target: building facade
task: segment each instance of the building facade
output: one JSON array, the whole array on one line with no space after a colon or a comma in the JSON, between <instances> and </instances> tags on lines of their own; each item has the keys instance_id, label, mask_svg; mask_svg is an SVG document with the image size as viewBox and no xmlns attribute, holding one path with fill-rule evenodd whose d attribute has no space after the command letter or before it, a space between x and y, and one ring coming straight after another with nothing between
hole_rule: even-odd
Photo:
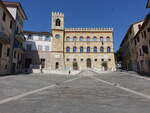
<instances>
[{"instance_id":1,"label":"building facade","mask_svg":"<svg viewBox=\"0 0 150 113\"><path fill-rule=\"evenodd\" d=\"M144 20L131 25L131 26L125 36L121 44L120 48L121 54L122 52L123 66L127 69L135 71L142 73L150 73L150 12L145 18ZM146 7L149 8L150 6L150 1L148 0L147 5Z\"/></svg>"},{"instance_id":2,"label":"building facade","mask_svg":"<svg viewBox=\"0 0 150 113\"><path fill-rule=\"evenodd\" d=\"M51 34L48 32L38 32L24 31L24 33L26 40L24 43L25 52L24 55L24 68L27 69L39 69L40 67L39 67L41 64L41 69L42 68L46 70L51 70L51 61L50 63L51 55Z\"/></svg>"},{"instance_id":3,"label":"building facade","mask_svg":"<svg viewBox=\"0 0 150 113\"><path fill-rule=\"evenodd\" d=\"M3 2L0 1L0 75L3 74L9 74L10 72L10 68L11 62L10 64L11 58L12 48L14 39L15 31L15 24L16 24L15 20L6 7L3 3Z\"/></svg>"},{"instance_id":4,"label":"building facade","mask_svg":"<svg viewBox=\"0 0 150 113\"><path fill-rule=\"evenodd\" d=\"M95 68L103 70L107 70L114 71L115 69L114 49L113 46L113 29L109 28L65 28L64 14L62 13L52 13L51 33L45 32L47 33L41 32L24 32L24 36L28 38L24 44L25 49L26 47L25 58L25 68L29 68L31 64L33 66L31 67L37 66L36 67L40 68L40 64L44 70L49 70L47 71L54 70L82 70L90 68Z\"/></svg>"},{"instance_id":5,"label":"building facade","mask_svg":"<svg viewBox=\"0 0 150 113\"><path fill-rule=\"evenodd\" d=\"M136 52L136 59L135 59L137 63L138 67L138 71L144 73L150 73L150 13L149 13L144 20L144 22L139 31L134 38L133 43L135 47L135 49L134 49Z\"/></svg>"},{"instance_id":6,"label":"building facade","mask_svg":"<svg viewBox=\"0 0 150 113\"><path fill-rule=\"evenodd\" d=\"M27 17L20 3L18 2L6 2L0 1L0 75L3 74L9 74L22 72L22 58L24 50L23 47L23 43L25 40L23 33L23 24L25 19L26 21Z\"/></svg>"},{"instance_id":7,"label":"building facade","mask_svg":"<svg viewBox=\"0 0 150 113\"><path fill-rule=\"evenodd\" d=\"M13 38L14 38L14 41L12 41L12 47L10 48L12 52L10 56L11 57L10 64L11 72L14 73L18 73L22 72L23 68L23 54L24 52L23 43L25 40L25 38L23 34L23 29L24 21L27 20L27 17L25 12L23 8L22 9L22 5L18 2L3 2L3 3L14 19L16 24L15 25L15 34Z\"/></svg>"},{"instance_id":8,"label":"building facade","mask_svg":"<svg viewBox=\"0 0 150 113\"><path fill-rule=\"evenodd\" d=\"M114 50L113 45L113 29L109 28L66 28L64 27L65 23L64 18L64 14L62 13L52 13L52 22L51 26L52 34L52 42L51 61L51 69L54 70L70 69L75 70L81 70L89 68L95 68L103 70L104 68L107 70L114 70L115 68Z\"/></svg>"},{"instance_id":9,"label":"building facade","mask_svg":"<svg viewBox=\"0 0 150 113\"><path fill-rule=\"evenodd\" d=\"M121 52L122 56L122 64L123 68L130 70L138 71L137 70L137 63L135 59L136 59L136 55L135 46L133 42L135 36L140 29L143 23L143 21L139 21L141 22L137 22L131 25L128 30L120 46L120 50L119 51Z\"/></svg>"}]
</instances>

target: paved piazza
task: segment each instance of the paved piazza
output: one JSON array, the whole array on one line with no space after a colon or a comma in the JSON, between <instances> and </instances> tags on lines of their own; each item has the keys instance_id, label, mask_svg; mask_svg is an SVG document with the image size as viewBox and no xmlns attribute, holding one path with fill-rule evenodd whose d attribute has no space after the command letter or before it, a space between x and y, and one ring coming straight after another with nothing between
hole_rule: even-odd
<instances>
[{"instance_id":1,"label":"paved piazza","mask_svg":"<svg viewBox=\"0 0 150 113\"><path fill-rule=\"evenodd\" d=\"M133 73L122 72L118 72L98 74L94 72L90 71L84 71L77 75L69 77L65 75L35 75L34 74L28 75L22 75L12 76L0 77L0 113L150 113L150 79L141 77Z\"/></svg>"}]
</instances>

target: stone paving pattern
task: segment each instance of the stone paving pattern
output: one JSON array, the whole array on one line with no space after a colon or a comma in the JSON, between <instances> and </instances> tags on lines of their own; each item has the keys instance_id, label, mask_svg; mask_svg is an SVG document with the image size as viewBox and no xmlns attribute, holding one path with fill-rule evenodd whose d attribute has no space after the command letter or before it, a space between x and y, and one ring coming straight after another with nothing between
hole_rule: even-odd
<instances>
[{"instance_id":1,"label":"stone paving pattern","mask_svg":"<svg viewBox=\"0 0 150 113\"><path fill-rule=\"evenodd\" d=\"M0 79L0 101L4 99L24 93L54 84L58 84L54 87L26 96L25 97L2 104L0 104L0 113L150 113L150 99L125 91L114 86L109 85L102 82L96 81L89 76L91 76L114 83L117 83L124 87L137 91L150 96L150 81L136 77L132 76L128 73L122 72L118 72L98 74L94 72L90 71L85 71L75 76L70 76L69 78L65 75L40 75L36 74L28 75L11 76L5 79ZM79 78L77 77L82 77L80 78L69 82L63 83L63 81L70 79Z\"/></svg>"}]
</instances>

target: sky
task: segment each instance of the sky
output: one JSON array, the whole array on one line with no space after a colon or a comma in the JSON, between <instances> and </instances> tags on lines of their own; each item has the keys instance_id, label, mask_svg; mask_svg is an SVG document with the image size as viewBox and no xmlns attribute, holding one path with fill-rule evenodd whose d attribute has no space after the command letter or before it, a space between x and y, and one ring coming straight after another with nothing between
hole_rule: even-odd
<instances>
[{"instance_id":1,"label":"sky","mask_svg":"<svg viewBox=\"0 0 150 113\"><path fill-rule=\"evenodd\" d=\"M51 29L51 13L54 12L63 12L65 15L65 27L71 27L76 28L74 27L81 28L91 28L95 27L102 28L113 28L114 30L114 45L115 51L117 51L119 47L121 42L125 35L130 25L138 21L139 21L143 20L150 10L145 8L147 7L146 6L147 0L6 0L9 1L19 1L22 5L28 17L28 18L27 22L26 20L24 26L24 30L38 31L43 32L49 32Z\"/></svg>"}]
</instances>

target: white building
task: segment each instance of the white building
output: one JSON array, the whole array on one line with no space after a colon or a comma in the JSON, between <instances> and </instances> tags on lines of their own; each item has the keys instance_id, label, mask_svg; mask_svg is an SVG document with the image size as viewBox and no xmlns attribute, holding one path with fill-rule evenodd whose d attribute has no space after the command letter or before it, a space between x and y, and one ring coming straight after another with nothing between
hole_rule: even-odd
<instances>
[{"instance_id":1,"label":"white building","mask_svg":"<svg viewBox=\"0 0 150 113\"><path fill-rule=\"evenodd\" d=\"M35 32L25 31L24 33L26 40L23 45L24 45L24 47L26 51L24 55L24 62L25 60L24 65L25 63L24 67L27 69L30 68L31 64L33 67L31 68L35 68L39 69L39 66L42 65L42 68L46 70L51 70L49 69L50 67L51 45L51 34L48 32Z\"/></svg>"}]
</instances>

